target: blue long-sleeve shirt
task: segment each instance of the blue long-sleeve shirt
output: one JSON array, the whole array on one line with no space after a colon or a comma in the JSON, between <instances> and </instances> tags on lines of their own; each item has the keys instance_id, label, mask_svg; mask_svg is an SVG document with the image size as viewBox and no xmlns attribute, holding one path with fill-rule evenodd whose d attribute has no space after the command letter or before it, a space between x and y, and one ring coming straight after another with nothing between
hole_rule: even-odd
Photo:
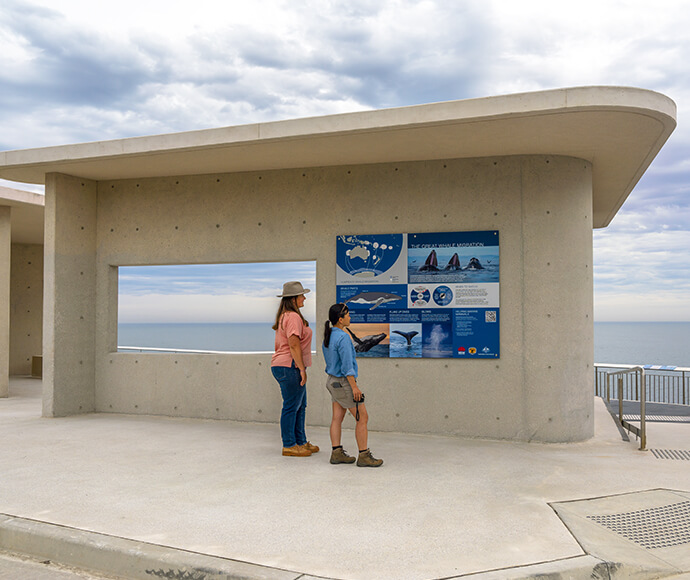
<instances>
[{"instance_id":1,"label":"blue long-sleeve shirt","mask_svg":"<svg viewBox=\"0 0 690 580\"><path fill-rule=\"evenodd\" d=\"M328 347L322 346L324 356L326 364L326 373L337 377L358 376L358 369L355 350L351 339L344 331L334 326L331 332L330 339Z\"/></svg>"}]
</instances>

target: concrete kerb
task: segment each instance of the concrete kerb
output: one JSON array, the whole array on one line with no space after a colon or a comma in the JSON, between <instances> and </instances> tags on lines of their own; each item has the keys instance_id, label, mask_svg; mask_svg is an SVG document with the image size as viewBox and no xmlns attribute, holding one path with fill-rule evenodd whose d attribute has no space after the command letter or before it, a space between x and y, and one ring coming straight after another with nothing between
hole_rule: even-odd
<instances>
[{"instance_id":1,"label":"concrete kerb","mask_svg":"<svg viewBox=\"0 0 690 580\"><path fill-rule=\"evenodd\" d=\"M307 575L294 571L284 570L187 551L13 516L8 514L0 514L0 548L5 551L54 562L98 573L122 577L131 580L152 580L156 578L187 578L191 580L315 580L325 578ZM454 578L471 578L475 580L523 580L547 577L554 580L581 580L640 577L638 569L633 576L625 575L632 571L621 564L606 562L590 555L577 557L527 566L458 576Z\"/></svg>"},{"instance_id":2,"label":"concrete kerb","mask_svg":"<svg viewBox=\"0 0 690 580\"><path fill-rule=\"evenodd\" d=\"M132 580L151 580L157 578L184 578L192 580L316 580L325 578L197 553L18 517L0 513L0 548L5 551L39 559L44 559L96 573L118 576ZM633 570L623 564L608 562L590 555L526 566L458 576L453 578L471 578L475 580L524 580L547 577L553 580L580 580L649 577L642 568Z\"/></svg>"},{"instance_id":3,"label":"concrete kerb","mask_svg":"<svg viewBox=\"0 0 690 580\"><path fill-rule=\"evenodd\" d=\"M298 572L284 570L177 549L18 517L0 513L0 549L9 552L52 561L97 573L119 576L132 580L151 580L158 577L215 580L252 579L261 580L306 580L305 576Z\"/></svg>"},{"instance_id":4,"label":"concrete kerb","mask_svg":"<svg viewBox=\"0 0 690 580\"><path fill-rule=\"evenodd\" d=\"M504 569L461 576L455 578L466 578L472 580L530 580L534 579L563 580L609 580L615 578L631 578L624 575L615 575L621 571L620 565L604 561L590 555L586 555L567 559L508 569Z\"/></svg>"}]
</instances>

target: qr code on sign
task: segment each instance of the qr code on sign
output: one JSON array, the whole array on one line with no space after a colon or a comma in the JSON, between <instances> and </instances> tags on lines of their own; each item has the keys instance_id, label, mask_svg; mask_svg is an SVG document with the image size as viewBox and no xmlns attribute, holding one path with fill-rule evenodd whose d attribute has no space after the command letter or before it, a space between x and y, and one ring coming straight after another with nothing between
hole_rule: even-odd
<instances>
[{"instance_id":1,"label":"qr code on sign","mask_svg":"<svg viewBox=\"0 0 690 580\"><path fill-rule=\"evenodd\" d=\"M489 323L496 322L496 311L486 311L485 314L485 322Z\"/></svg>"}]
</instances>

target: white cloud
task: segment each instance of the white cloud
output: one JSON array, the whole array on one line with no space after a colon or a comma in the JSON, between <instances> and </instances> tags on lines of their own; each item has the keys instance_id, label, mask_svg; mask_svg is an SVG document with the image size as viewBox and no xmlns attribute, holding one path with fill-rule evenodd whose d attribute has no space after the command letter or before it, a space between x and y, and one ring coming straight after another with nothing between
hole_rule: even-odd
<instances>
[{"instance_id":1,"label":"white cloud","mask_svg":"<svg viewBox=\"0 0 690 580\"><path fill-rule=\"evenodd\" d=\"M193 5L179 0L129 0L93 2L82 0L4 0L0 8L0 149L15 149L179 131L568 86L601 84L638 86L666 93L678 103L679 127L607 230L595 232L595 272L599 314L605 304L628 304L628 317L637 317L643 304L658 304L659 317L674 310L685 320L682 296L658 291L666 286L687 290L690 213L690 128L683 121L690 111L690 82L686 71L690 55L690 14L685 0L664 0L655 4L640 0L584 0L563 11L547 0L442 1L438 0L325 0L241 2L237 0L200 0Z\"/></svg>"},{"instance_id":2,"label":"white cloud","mask_svg":"<svg viewBox=\"0 0 690 580\"><path fill-rule=\"evenodd\" d=\"M595 292L594 305L594 316L596 321L652 321L665 322L686 321L690 320L690 296L686 289L661 289L644 292L615 291Z\"/></svg>"},{"instance_id":3,"label":"white cloud","mask_svg":"<svg viewBox=\"0 0 690 580\"><path fill-rule=\"evenodd\" d=\"M241 294L212 295L204 294L146 294L144 295L120 295L119 302L119 323L224 323L273 322L280 300L274 297L266 297ZM310 294L301 313L309 320L316 321L314 292Z\"/></svg>"}]
</instances>

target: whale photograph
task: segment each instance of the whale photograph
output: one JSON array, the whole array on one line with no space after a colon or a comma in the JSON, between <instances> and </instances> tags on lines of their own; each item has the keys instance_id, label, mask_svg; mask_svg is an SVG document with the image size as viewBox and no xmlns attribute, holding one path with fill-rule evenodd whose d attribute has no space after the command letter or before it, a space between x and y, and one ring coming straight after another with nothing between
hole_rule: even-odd
<instances>
[{"instance_id":1,"label":"whale photograph","mask_svg":"<svg viewBox=\"0 0 690 580\"><path fill-rule=\"evenodd\" d=\"M389 349L390 343L389 339L390 331L388 323L373 324L369 323L353 323L346 329L353 342L357 357L368 357L372 358L385 357L389 357Z\"/></svg>"},{"instance_id":2,"label":"whale photograph","mask_svg":"<svg viewBox=\"0 0 690 580\"><path fill-rule=\"evenodd\" d=\"M407 324L397 323L390 323L390 358L422 358L422 323L411 323Z\"/></svg>"},{"instance_id":3,"label":"whale photograph","mask_svg":"<svg viewBox=\"0 0 690 580\"><path fill-rule=\"evenodd\" d=\"M452 356L453 348L452 325L447 323L423 323L423 336L422 353L424 358L447 358Z\"/></svg>"},{"instance_id":4,"label":"whale photograph","mask_svg":"<svg viewBox=\"0 0 690 580\"><path fill-rule=\"evenodd\" d=\"M408 284L426 283L499 283L499 259L498 246L472 247L456 247L414 248L408 248Z\"/></svg>"}]
</instances>

